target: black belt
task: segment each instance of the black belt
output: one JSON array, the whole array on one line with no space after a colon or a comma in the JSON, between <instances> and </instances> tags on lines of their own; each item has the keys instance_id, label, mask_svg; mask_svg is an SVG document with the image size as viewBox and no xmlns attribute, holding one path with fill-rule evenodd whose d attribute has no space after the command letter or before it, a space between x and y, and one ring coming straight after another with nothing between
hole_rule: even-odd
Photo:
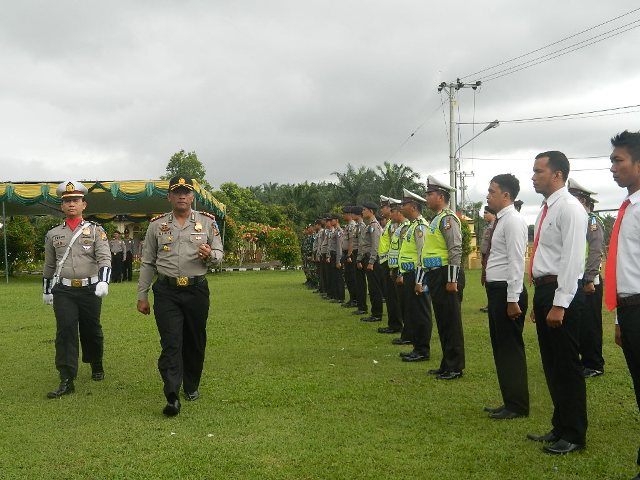
<instances>
[{"instance_id":1,"label":"black belt","mask_svg":"<svg viewBox=\"0 0 640 480\"><path fill-rule=\"evenodd\" d=\"M640 305L640 294L635 294L630 296L622 297L618 296L617 299L617 305L618 307L622 307Z\"/></svg>"},{"instance_id":2,"label":"black belt","mask_svg":"<svg viewBox=\"0 0 640 480\"><path fill-rule=\"evenodd\" d=\"M543 277L535 278L534 277L533 282L536 287L544 285L553 283L557 283L557 280L558 276L556 275L548 275Z\"/></svg>"},{"instance_id":3,"label":"black belt","mask_svg":"<svg viewBox=\"0 0 640 480\"><path fill-rule=\"evenodd\" d=\"M200 284L206 277L203 275L199 276L187 277L169 277L158 273L158 281L174 287L183 287L195 285Z\"/></svg>"}]
</instances>

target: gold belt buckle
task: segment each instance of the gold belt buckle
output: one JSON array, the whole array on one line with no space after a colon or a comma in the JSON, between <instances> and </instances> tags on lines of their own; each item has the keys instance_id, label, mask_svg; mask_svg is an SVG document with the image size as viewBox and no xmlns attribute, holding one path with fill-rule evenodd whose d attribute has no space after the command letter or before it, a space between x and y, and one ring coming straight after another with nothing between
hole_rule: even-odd
<instances>
[{"instance_id":1,"label":"gold belt buckle","mask_svg":"<svg viewBox=\"0 0 640 480\"><path fill-rule=\"evenodd\" d=\"M82 280L80 279L72 279L71 282L71 286L76 288L81 287L82 287Z\"/></svg>"},{"instance_id":2,"label":"gold belt buckle","mask_svg":"<svg viewBox=\"0 0 640 480\"><path fill-rule=\"evenodd\" d=\"M188 277L178 277L177 276L176 281L177 286L182 286L180 287L188 286L189 280L188 282Z\"/></svg>"}]
</instances>

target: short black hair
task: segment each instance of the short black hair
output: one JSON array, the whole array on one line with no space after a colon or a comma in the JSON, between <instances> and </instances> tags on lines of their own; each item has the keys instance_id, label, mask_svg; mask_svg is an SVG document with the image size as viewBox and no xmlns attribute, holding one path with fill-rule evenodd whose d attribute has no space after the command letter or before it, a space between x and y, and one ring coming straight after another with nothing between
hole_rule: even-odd
<instances>
[{"instance_id":1,"label":"short black hair","mask_svg":"<svg viewBox=\"0 0 640 480\"><path fill-rule=\"evenodd\" d=\"M484 208L484 213L489 213L491 214L496 215L496 212L487 205L485 205Z\"/></svg>"},{"instance_id":2,"label":"short black hair","mask_svg":"<svg viewBox=\"0 0 640 480\"><path fill-rule=\"evenodd\" d=\"M615 148L626 148L632 158L633 162L640 161L640 132L629 132L627 129L623 132L618 134L611 138L611 145Z\"/></svg>"},{"instance_id":3,"label":"short black hair","mask_svg":"<svg viewBox=\"0 0 640 480\"><path fill-rule=\"evenodd\" d=\"M559 151L546 151L538 154L535 158L536 159L547 157L549 166L551 167L553 171L559 171L562 173L563 179L565 183L568 178L570 171L570 164L565 154Z\"/></svg>"},{"instance_id":4,"label":"short black hair","mask_svg":"<svg viewBox=\"0 0 640 480\"><path fill-rule=\"evenodd\" d=\"M520 187L519 180L513 175L509 173L505 174L501 174L494 176L491 180L492 183L496 183L502 191L510 193L511 201L514 201L519 193Z\"/></svg>"}]
</instances>

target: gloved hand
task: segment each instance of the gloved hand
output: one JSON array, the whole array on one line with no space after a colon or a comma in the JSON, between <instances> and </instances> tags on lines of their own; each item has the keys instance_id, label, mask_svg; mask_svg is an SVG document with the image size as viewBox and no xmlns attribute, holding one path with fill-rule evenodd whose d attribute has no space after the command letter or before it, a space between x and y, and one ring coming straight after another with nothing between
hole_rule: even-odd
<instances>
[{"instance_id":1,"label":"gloved hand","mask_svg":"<svg viewBox=\"0 0 640 480\"><path fill-rule=\"evenodd\" d=\"M43 294L43 303L46 305L53 305L53 294Z\"/></svg>"},{"instance_id":2,"label":"gloved hand","mask_svg":"<svg viewBox=\"0 0 640 480\"><path fill-rule=\"evenodd\" d=\"M101 298L106 296L108 293L108 283L103 281L96 283L95 294L95 295Z\"/></svg>"}]
</instances>

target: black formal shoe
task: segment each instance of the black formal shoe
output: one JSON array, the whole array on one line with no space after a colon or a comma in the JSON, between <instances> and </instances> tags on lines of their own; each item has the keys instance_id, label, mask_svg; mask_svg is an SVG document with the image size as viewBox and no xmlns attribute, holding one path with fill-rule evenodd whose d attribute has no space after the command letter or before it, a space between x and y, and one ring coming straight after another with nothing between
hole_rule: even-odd
<instances>
[{"instance_id":1,"label":"black formal shoe","mask_svg":"<svg viewBox=\"0 0 640 480\"><path fill-rule=\"evenodd\" d=\"M352 315L363 315L369 313L365 310L359 310L352 312Z\"/></svg>"},{"instance_id":2,"label":"black formal shoe","mask_svg":"<svg viewBox=\"0 0 640 480\"><path fill-rule=\"evenodd\" d=\"M552 445L547 445L543 447L543 451L549 454L558 455L565 454L584 449L585 445L583 444L575 444L562 439L560 439Z\"/></svg>"},{"instance_id":3,"label":"black formal shoe","mask_svg":"<svg viewBox=\"0 0 640 480\"><path fill-rule=\"evenodd\" d=\"M102 364L101 362L99 363L93 363L91 364L92 372L91 378L95 381L100 381L104 380L105 376L104 369Z\"/></svg>"},{"instance_id":4,"label":"black formal shoe","mask_svg":"<svg viewBox=\"0 0 640 480\"><path fill-rule=\"evenodd\" d=\"M501 411L505 409L505 407L504 405L500 405L502 406L491 408L493 407L483 407L483 411L489 413L496 413Z\"/></svg>"},{"instance_id":5,"label":"black formal shoe","mask_svg":"<svg viewBox=\"0 0 640 480\"><path fill-rule=\"evenodd\" d=\"M584 378L590 378L600 376L604 374L604 372L600 370L588 368L584 367L583 374Z\"/></svg>"},{"instance_id":6,"label":"black formal shoe","mask_svg":"<svg viewBox=\"0 0 640 480\"><path fill-rule=\"evenodd\" d=\"M489 414L489 418L493 419L502 420L513 419L517 418L526 417L526 415L520 414L509 410L505 408L506 409L500 410L502 411L494 412Z\"/></svg>"},{"instance_id":7,"label":"black formal shoe","mask_svg":"<svg viewBox=\"0 0 640 480\"><path fill-rule=\"evenodd\" d=\"M436 368L438 369L431 369L426 372L430 375L435 375L437 376L442 374L446 372L440 368Z\"/></svg>"},{"instance_id":8,"label":"black formal shoe","mask_svg":"<svg viewBox=\"0 0 640 480\"><path fill-rule=\"evenodd\" d=\"M435 377L438 379L441 380L453 380L459 378L463 375L461 371L445 371Z\"/></svg>"},{"instance_id":9,"label":"black formal shoe","mask_svg":"<svg viewBox=\"0 0 640 480\"><path fill-rule=\"evenodd\" d=\"M357 307L357 304L352 302L346 302L348 303L343 303L342 306L344 308L350 308Z\"/></svg>"},{"instance_id":10,"label":"black formal shoe","mask_svg":"<svg viewBox=\"0 0 640 480\"><path fill-rule=\"evenodd\" d=\"M164 408L162 413L166 416L170 417L178 415L180 411L181 407L179 400L176 399L176 400L172 402L168 402L166 406Z\"/></svg>"},{"instance_id":11,"label":"black formal shoe","mask_svg":"<svg viewBox=\"0 0 640 480\"><path fill-rule=\"evenodd\" d=\"M488 307L483 307L479 309L480 311L484 313L488 313Z\"/></svg>"},{"instance_id":12,"label":"black formal shoe","mask_svg":"<svg viewBox=\"0 0 640 480\"><path fill-rule=\"evenodd\" d=\"M420 362L429 360L429 355L422 354L417 352L412 352L408 355L402 357L402 361L405 362Z\"/></svg>"},{"instance_id":13,"label":"black formal shoe","mask_svg":"<svg viewBox=\"0 0 640 480\"><path fill-rule=\"evenodd\" d=\"M194 401L198 399L199 399L200 396L198 390L196 390L192 392L184 392L184 397L186 401Z\"/></svg>"},{"instance_id":14,"label":"black formal shoe","mask_svg":"<svg viewBox=\"0 0 640 480\"><path fill-rule=\"evenodd\" d=\"M530 440L538 442L545 442L554 443L561 439L552 431L548 433L543 435L527 434L527 438Z\"/></svg>"},{"instance_id":15,"label":"black formal shoe","mask_svg":"<svg viewBox=\"0 0 640 480\"><path fill-rule=\"evenodd\" d=\"M399 355L402 358L414 355L418 354L417 353L415 350L411 350L411 351L400 352Z\"/></svg>"},{"instance_id":16,"label":"black formal shoe","mask_svg":"<svg viewBox=\"0 0 640 480\"><path fill-rule=\"evenodd\" d=\"M381 317L369 316L367 317L362 317L360 320L364 322L377 322L381 321Z\"/></svg>"},{"instance_id":17,"label":"black formal shoe","mask_svg":"<svg viewBox=\"0 0 640 480\"><path fill-rule=\"evenodd\" d=\"M390 334L397 333L400 331L391 328L389 327L381 327L377 329L377 332L383 334Z\"/></svg>"},{"instance_id":18,"label":"black formal shoe","mask_svg":"<svg viewBox=\"0 0 640 480\"><path fill-rule=\"evenodd\" d=\"M396 338L391 341L391 343L394 345L408 345L412 343L410 340L408 340L400 338Z\"/></svg>"},{"instance_id":19,"label":"black formal shoe","mask_svg":"<svg viewBox=\"0 0 640 480\"><path fill-rule=\"evenodd\" d=\"M47 397L51 399L58 398L64 395L70 394L74 392L75 390L74 384L72 379L62 379L60 384L56 390L51 391L47 393Z\"/></svg>"}]
</instances>

